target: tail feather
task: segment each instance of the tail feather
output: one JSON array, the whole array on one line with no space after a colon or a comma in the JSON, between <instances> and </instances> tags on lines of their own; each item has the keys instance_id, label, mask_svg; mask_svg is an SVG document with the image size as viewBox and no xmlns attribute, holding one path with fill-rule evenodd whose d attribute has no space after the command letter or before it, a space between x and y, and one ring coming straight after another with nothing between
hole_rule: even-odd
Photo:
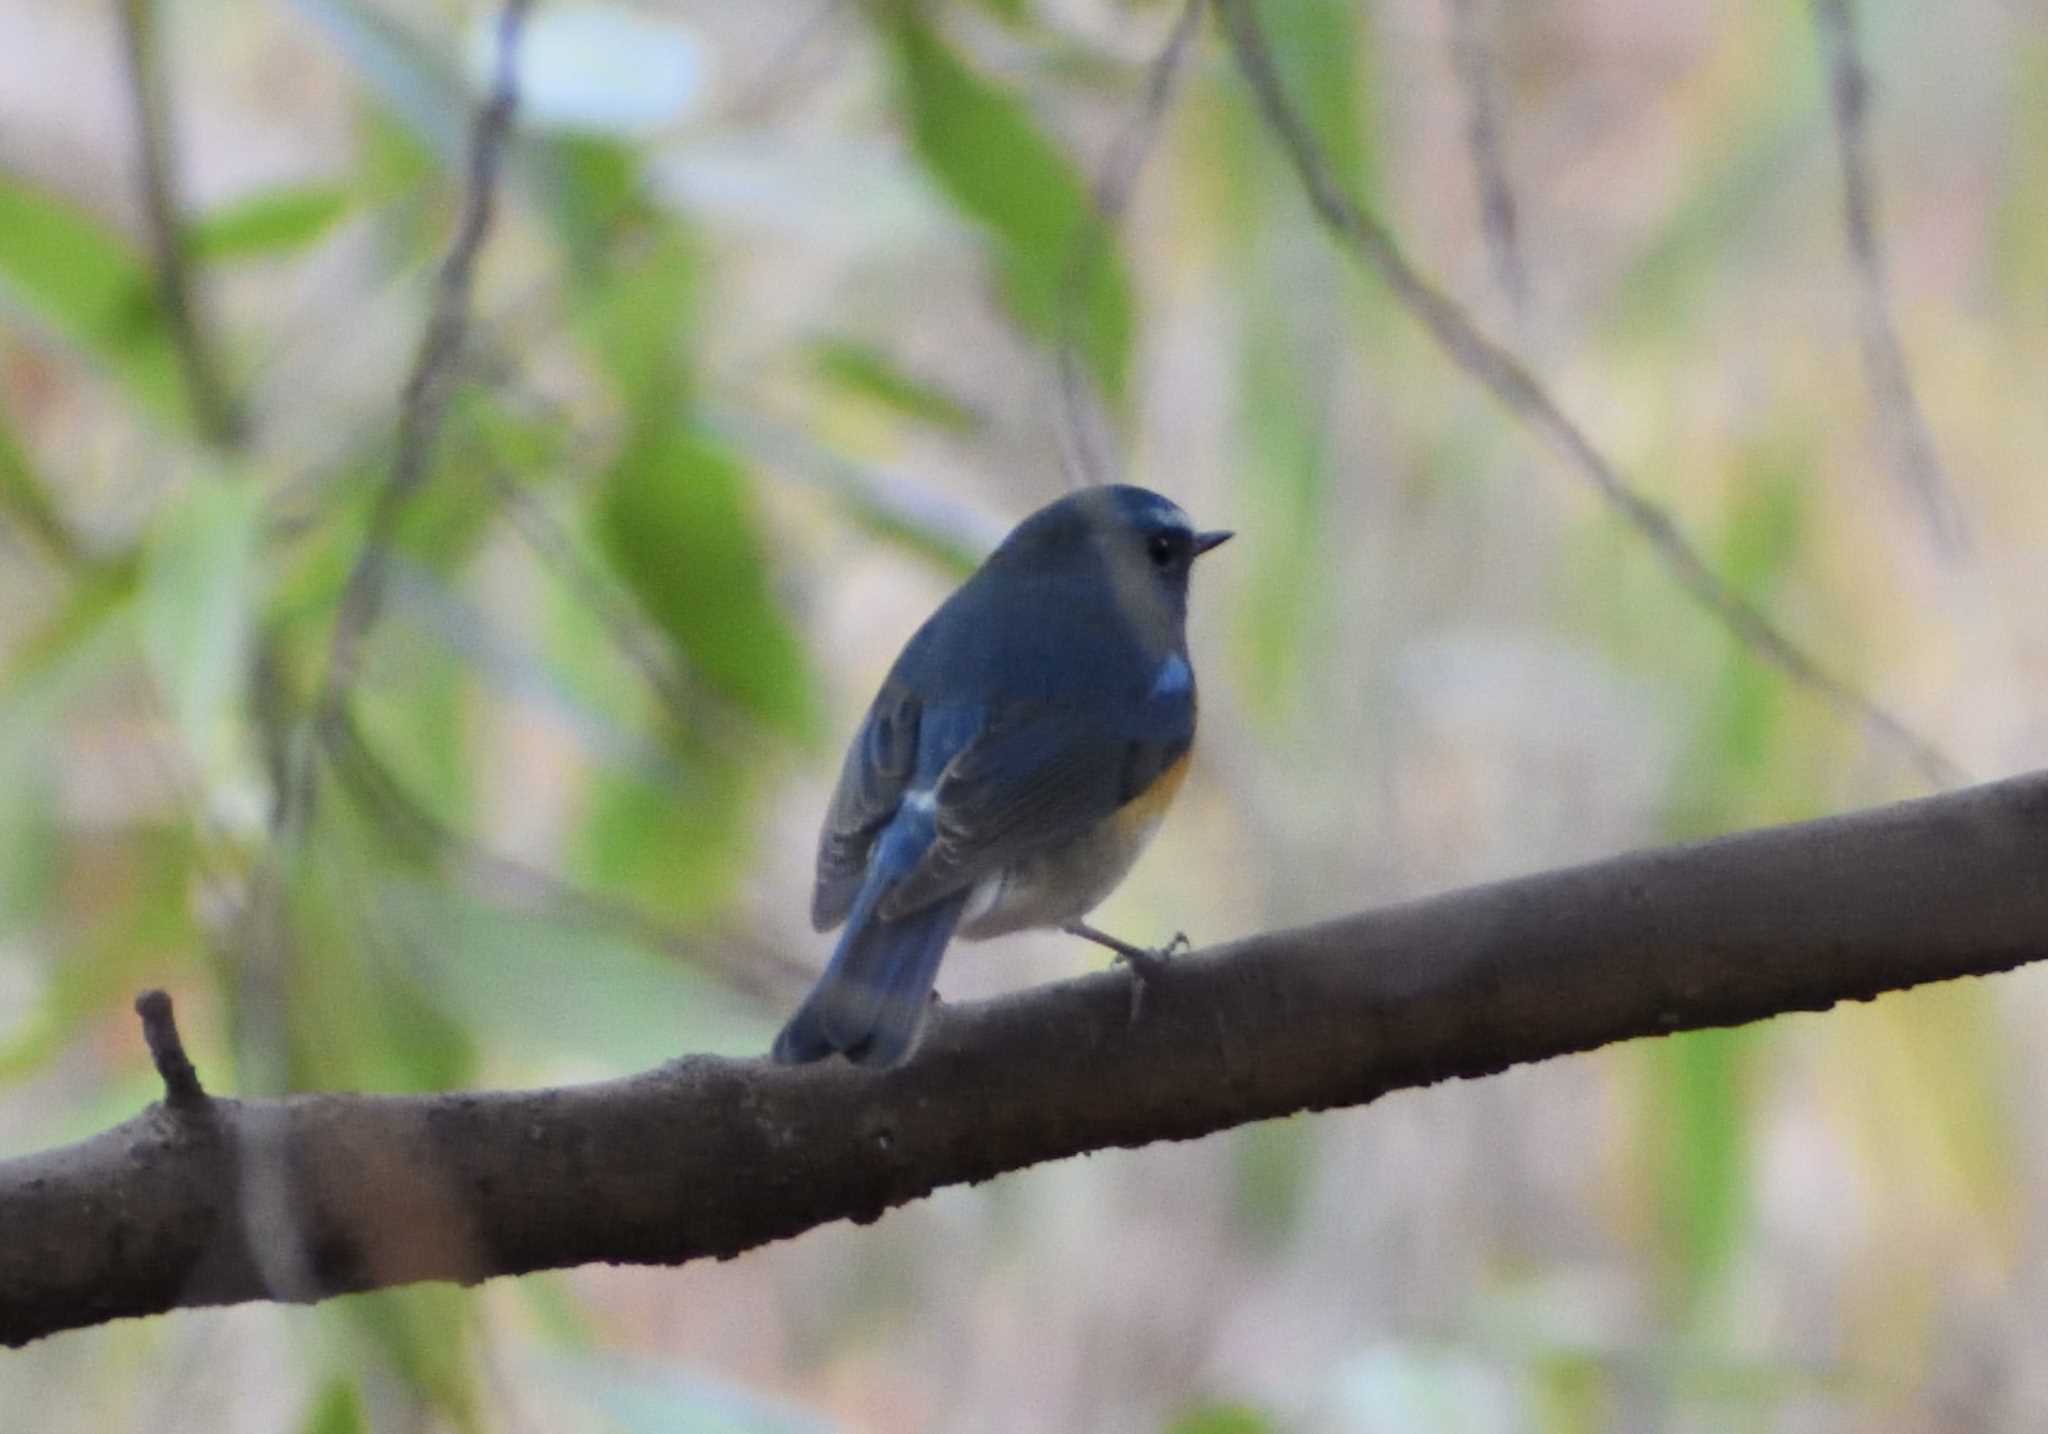
<instances>
[{"instance_id":1,"label":"tail feather","mask_svg":"<svg viewBox=\"0 0 2048 1434\"><path fill-rule=\"evenodd\" d=\"M776 1039L772 1058L785 1065L821 1060L838 1051L862 1066L882 1067L898 1064L909 1054L921 1027L941 958L965 907L965 892L893 921L875 919L870 894L864 892L823 975Z\"/></svg>"}]
</instances>

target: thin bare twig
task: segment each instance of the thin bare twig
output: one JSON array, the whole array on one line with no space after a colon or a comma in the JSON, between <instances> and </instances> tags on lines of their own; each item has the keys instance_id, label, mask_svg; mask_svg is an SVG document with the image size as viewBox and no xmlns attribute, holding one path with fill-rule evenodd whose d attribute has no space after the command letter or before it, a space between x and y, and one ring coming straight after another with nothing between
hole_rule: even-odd
<instances>
[{"instance_id":1,"label":"thin bare twig","mask_svg":"<svg viewBox=\"0 0 2048 1434\"><path fill-rule=\"evenodd\" d=\"M475 265L494 214L498 172L518 101L518 44L532 0L507 0L499 18L495 69L488 100L479 113L471 135L464 200L456 231L437 276L431 312L411 371L401 395L393 466L372 510L365 539L345 585L329 647L327 665L314 710L315 729L325 729L340 719L360 667L365 640L379 613L388 583L388 552L404 510L425 477L464 348ZM303 815L309 802L321 742L314 740L299 745L295 773L287 795L287 812Z\"/></svg>"},{"instance_id":2,"label":"thin bare twig","mask_svg":"<svg viewBox=\"0 0 2048 1434\"><path fill-rule=\"evenodd\" d=\"M1344 245L1373 270L1447 354L1515 416L1553 446L1590 483L1605 502L1648 543L1680 586L1751 650L1896 749L1934 787L1955 786L1967 779L1959 765L1874 699L1826 667L1781 630L1761 610L1722 580L1662 507L1633 488L1516 356L1480 330L1465 312L1412 265L1384 226L1344 193L1312 132L1285 92L1249 0L1216 0L1232 48L1270 128L1294 165L1317 217Z\"/></svg>"},{"instance_id":3,"label":"thin bare twig","mask_svg":"<svg viewBox=\"0 0 2048 1434\"><path fill-rule=\"evenodd\" d=\"M1869 76L1862 62L1851 0L1814 0L1814 14L1830 67L1830 90L1842 176L1844 237L1857 282L1861 347L1865 373L1895 475L1921 513L1942 553L1952 558L1965 556L1970 548L1969 529L1952 482L1940 460L1912 383L1891 310L1887 272L1879 234L1876 192L1868 157Z\"/></svg>"},{"instance_id":4,"label":"thin bare twig","mask_svg":"<svg viewBox=\"0 0 2048 1434\"><path fill-rule=\"evenodd\" d=\"M1079 333L1087 291L1126 212L1172 96L1179 71L1199 26L1204 0L1187 0L1148 69L1146 87L1139 110L1119 131L1091 193L1092 210L1073 239L1057 301L1058 327L1057 363L1071 486L1113 482L1121 466L1114 460L1099 405L1090 401L1089 385L1083 369Z\"/></svg>"},{"instance_id":5,"label":"thin bare twig","mask_svg":"<svg viewBox=\"0 0 2048 1434\"><path fill-rule=\"evenodd\" d=\"M1528 279L1520 248L1518 210L1502 150L1493 49L1481 10L1484 0L1449 0L1452 67L1465 93L1467 109L1466 141L1481 205L1482 228L1495 278L1518 316L1525 310L1528 298Z\"/></svg>"},{"instance_id":6,"label":"thin bare twig","mask_svg":"<svg viewBox=\"0 0 2048 1434\"><path fill-rule=\"evenodd\" d=\"M153 257L159 302L185 384L197 428L204 441L220 449L234 446L244 435L244 420L220 376L191 279L174 190L175 148L155 20L155 0L119 0L118 10L123 50L134 112L145 224Z\"/></svg>"}]
</instances>

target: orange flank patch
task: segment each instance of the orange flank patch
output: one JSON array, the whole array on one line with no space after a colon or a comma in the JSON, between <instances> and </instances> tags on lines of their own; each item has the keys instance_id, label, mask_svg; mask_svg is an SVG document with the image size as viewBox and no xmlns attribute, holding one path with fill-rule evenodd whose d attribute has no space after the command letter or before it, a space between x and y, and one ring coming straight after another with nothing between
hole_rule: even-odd
<instances>
[{"instance_id":1,"label":"orange flank patch","mask_svg":"<svg viewBox=\"0 0 2048 1434\"><path fill-rule=\"evenodd\" d=\"M1191 759L1191 751L1183 754L1161 773L1149 787L1119 808L1113 818L1122 834L1127 834L1142 840L1163 816L1186 778Z\"/></svg>"}]
</instances>

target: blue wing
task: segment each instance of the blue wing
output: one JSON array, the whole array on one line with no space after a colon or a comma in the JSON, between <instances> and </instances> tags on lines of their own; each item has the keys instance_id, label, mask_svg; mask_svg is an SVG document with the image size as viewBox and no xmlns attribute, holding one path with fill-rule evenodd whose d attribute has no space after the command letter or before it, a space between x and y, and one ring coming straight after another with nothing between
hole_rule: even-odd
<instances>
[{"instance_id":1,"label":"blue wing","mask_svg":"<svg viewBox=\"0 0 2048 1434\"><path fill-rule=\"evenodd\" d=\"M822 929L848 922L824 974L777 1039L774 1058L785 1063L806 1062L841 1051L862 1064L891 1065L908 1054L923 1019L940 960L976 882L1031 854L1075 839L1135 798L1186 752L1193 736L1195 711L1191 680L1157 682L1142 700L1127 707L1009 703L993 707L923 704L896 682L885 685L850 750L821 837L812 919ZM1175 655L1161 668L1162 676L1187 673L1185 659Z\"/></svg>"},{"instance_id":2,"label":"blue wing","mask_svg":"<svg viewBox=\"0 0 2048 1434\"><path fill-rule=\"evenodd\" d=\"M926 709L894 682L885 686L849 752L821 840L812 918L823 930L843 918L847 923L825 972L776 1039L773 1058L785 1064L818 1060L840 1051L861 1064L891 1066L906 1056L922 1023L940 959L965 907L966 890L896 917L877 910L906 875L918 868L936 839L936 813L930 794L952 758L970 745L983 722L979 708Z\"/></svg>"},{"instance_id":3,"label":"blue wing","mask_svg":"<svg viewBox=\"0 0 2048 1434\"><path fill-rule=\"evenodd\" d=\"M869 857L882 830L894 816L917 765L922 723L922 704L906 686L892 675L876 698L850 746L822 828L813 897L812 918L814 929L827 932L847 917L868 874Z\"/></svg>"},{"instance_id":4,"label":"blue wing","mask_svg":"<svg viewBox=\"0 0 2048 1434\"><path fill-rule=\"evenodd\" d=\"M934 835L930 812L913 806L889 823L876 843L867 875L853 904L848 924L824 973L775 1041L773 1059L784 1064L807 1063L841 1052L862 1065L893 1066L907 1055L920 1029L941 958L959 920L967 895L966 891L897 920L880 920L874 908L903 872L913 868Z\"/></svg>"}]
</instances>

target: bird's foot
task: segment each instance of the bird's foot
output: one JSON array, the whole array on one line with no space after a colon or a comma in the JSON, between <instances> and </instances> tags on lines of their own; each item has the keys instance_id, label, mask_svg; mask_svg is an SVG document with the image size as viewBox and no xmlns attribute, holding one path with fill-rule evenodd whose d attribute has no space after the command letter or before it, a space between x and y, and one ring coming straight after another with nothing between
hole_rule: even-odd
<instances>
[{"instance_id":1,"label":"bird's foot","mask_svg":"<svg viewBox=\"0 0 2048 1434\"><path fill-rule=\"evenodd\" d=\"M1173 956L1191 949L1191 943L1184 932L1179 932L1162 948L1144 948L1121 940L1083 922L1077 921L1064 926L1066 932L1103 946L1113 952L1116 960L1126 965L1132 973L1130 1021L1134 1026L1141 1015L1145 992L1153 983L1162 980Z\"/></svg>"}]
</instances>

